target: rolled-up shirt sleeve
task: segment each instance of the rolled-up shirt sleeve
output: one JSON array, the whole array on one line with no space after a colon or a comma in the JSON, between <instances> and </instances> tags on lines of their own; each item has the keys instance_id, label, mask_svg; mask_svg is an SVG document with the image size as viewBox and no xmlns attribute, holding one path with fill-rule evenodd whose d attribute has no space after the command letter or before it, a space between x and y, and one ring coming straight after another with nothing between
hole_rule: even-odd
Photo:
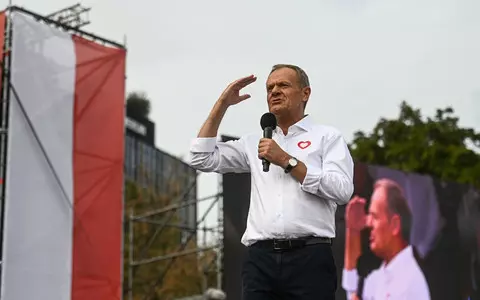
<instances>
[{"instance_id":1,"label":"rolled-up shirt sleeve","mask_svg":"<svg viewBox=\"0 0 480 300\"><path fill-rule=\"evenodd\" d=\"M342 276L342 287L345 291L347 295L347 299L350 299L351 295L352 294L356 292L358 285L358 274L356 269L350 270L343 269Z\"/></svg>"},{"instance_id":2,"label":"rolled-up shirt sleeve","mask_svg":"<svg viewBox=\"0 0 480 300\"><path fill-rule=\"evenodd\" d=\"M354 163L346 143L340 134L335 134L327 143L324 148L322 155L322 168L315 167L306 163L307 173L301 186L304 191L335 202L341 205L346 204L352 196L354 189L353 181Z\"/></svg>"},{"instance_id":3,"label":"rolled-up shirt sleeve","mask_svg":"<svg viewBox=\"0 0 480 300\"><path fill-rule=\"evenodd\" d=\"M347 295L347 299L350 299L352 294L357 292L359 280L359 276L357 270L358 269L349 270L343 269L342 276L342 287L345 291ZM363 292L360 299L367 300L373 300L374 298L376 286L378 285L378 277L381 276L378 270L373 270L365 279L363 285Z\"/></svg>"},{"instance_id":4,"label":"rolled-up shirt sleeve","mask_svg":"<svg viewBox=\"0 0 480 300\"><path fill-rule=\"evenodd\" d=\"M250 172L250 168L245 149L245 142L243 138L235 140L224 142L217 141L216 137L207 138L197 138L192 141L190 148L190 165L194 168L202 172L231 173L246 173Z\"/></svg>"}]
</instances>

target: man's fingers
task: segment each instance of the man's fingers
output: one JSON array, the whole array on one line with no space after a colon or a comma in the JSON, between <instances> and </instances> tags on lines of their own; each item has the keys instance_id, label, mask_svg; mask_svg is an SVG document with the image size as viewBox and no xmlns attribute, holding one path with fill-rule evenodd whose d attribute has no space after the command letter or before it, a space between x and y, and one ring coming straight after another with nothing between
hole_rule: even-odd
<instances>
[{"instance_id":1,"label":"man's fingers","mask_svg":"<svg viewBox=\"0 0 480 300\"><path fill-rule=\"evenodd\" d=\"M239 98L240 101L243 101L250 98L252 96L248 94L242 94L244 95L240 95Z\"/></svg>"},{"instance_id":2,"label":"man's fingers","mask_svg":"<svg viewBox=\"0 0 480 300\"><path fill-rule=\"evenodd\" d=\"M262 138L259 143L258 148L258 158L265 158L265 157L267 154L269 145L268 144L268 139L264 138Z\"/></svg>"},{"instance_id":3,"label":"man's fingers","mask_svg":"<svg viewBox=\"0 0 480 300\"><path fill-rule=\"evenodd\" d=\"M245 77L238 80L234 83L235 88L237 89L241 89L252 83L256 81L257 79L254 75L250 75L250 76Z\"/></svg>"},{"instance_id":4,"label":"man's fingers","mask_svg":"<svg viewBox=\"0 0 480 300\"><path fill-rule=\"evenodd\" d=\"M265 152L267 150L267 146L265 145L259 145L258 149L258 153Z\"/></svg>"},{"instance_id":5,"label":"man's fingers","mask_svg":"<svg viewBox=\"0 0 480 300\"><path fill-rule=\"evenodd\" d=\"M263 138L262 138L259 143L258 148L261 149L259 148L263 148L267 147L269 143L268 143L267 139Z\"/></svg>"},{"instance_id":6,"label":"man's fingers","mask_svg":"<svg viewBox=\"0 0 480 300\"><path fill-rule=\"evenodd\" d=\"M366 200L365 199L360 197L356 195L351 199L350 203L355 204L366 204Z\"/></svg>"},{"instance_id":7,"label":"man's fingers","mask_svg":"<svg viewBox=\"0 0 480 300\"><path fill-rule=\"evenodd\" d=\"M260 149L259 147L258 154L258 158L265 158L267 154L267 152L264 148Z\"/></svg>"},{"instance_id":8,"label":"man's fingers","mask_svg":"<svg viewBox=\"0 0 480 300\"><path fill-rule=\"evenodd\" d=\"M253 82L257 79L255 75L252 75L254 74L238 79L237 82L240 83Z\"/></svg>"},{"instance_id":9,"label":"man's fingers","mask_svg":"<svg viewBox=\"0 0 480 300\"><path fill-rule=\"evenodd\" d=\"M358 202L360 198L359 196L355 195L356 196L352 196L354 197L349 201L348 206L350 206Z\"/></svg>"}]
</instances>

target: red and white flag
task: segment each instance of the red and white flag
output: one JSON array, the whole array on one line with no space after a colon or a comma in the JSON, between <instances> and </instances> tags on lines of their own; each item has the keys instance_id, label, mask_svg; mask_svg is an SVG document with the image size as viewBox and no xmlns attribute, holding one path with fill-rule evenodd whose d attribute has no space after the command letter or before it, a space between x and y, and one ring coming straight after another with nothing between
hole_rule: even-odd
<instances>
[{"instance_id":1,"label":"red and white flag","mask_svg":"<svg viewBox=\"0 0 480 300\"><path fill-rule=\"evenodd\" d=\"M123 191L125 68L125 49L107 47L71 34L35 19L21 12L12 12L12 34L8 137L5 185L5 210L1 300L47 299L52 300L106 300L121 299Z\"/></svg>"}]
</instances>

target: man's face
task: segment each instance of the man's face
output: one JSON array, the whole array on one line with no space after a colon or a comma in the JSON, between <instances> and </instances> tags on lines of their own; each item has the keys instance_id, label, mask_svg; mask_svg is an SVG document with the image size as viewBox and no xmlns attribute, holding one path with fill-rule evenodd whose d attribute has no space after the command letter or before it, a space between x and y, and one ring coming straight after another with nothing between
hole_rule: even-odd
<instances>
[{"instance_id":1,"label":"man's face","mask_svg":"<svg viewBox=\"0 0 480 300\"><path fill-rule=\"evenodd\" d=\"M270 112L276 115L281 115L287 113L291 114L293 112L303 112L304 108L304 103L307 101L310 94L310 88L308 87L302 89L299 80L295 71L289 68L281 68L271 73L267 80L266 86L267 88L267 99Z\"/></svg>"},{"instance_id":2,"label":"man's face","mask_svg":"<svg viewBox=\"0 0 480 300\"><path fill-rule=\"evenodd\" d=\"M374 253L381 258L385 258L385 254L389 253L389 249L396 230L392 224L390 215L388 212L386 189L380 187L375 190L371 198L371 203L369 209L369 213L367 217L367 226L371 229L370 236L370 247L373 253Z\"/></svg>"}]
</instances>

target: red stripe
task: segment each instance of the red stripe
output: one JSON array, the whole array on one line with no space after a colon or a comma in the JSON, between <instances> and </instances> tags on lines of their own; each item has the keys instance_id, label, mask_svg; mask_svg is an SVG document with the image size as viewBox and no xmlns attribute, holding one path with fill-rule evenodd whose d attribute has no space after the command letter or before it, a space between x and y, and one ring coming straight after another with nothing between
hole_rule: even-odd
<instances>
[{"instance_id":1,"label":"red stripe","mask_svg":"<svg viewBox=\"0 0 480 300\"><path fill-rule=\"evenodd\" d=\"M123 173L125 77L125 60L126 54L124 50L105 47L78 37L73 37L77 62L75 92L74 123L74 208L73 251L72 300L106 300L121 299L122 252Z\"/></svg>"}]
</instances>

